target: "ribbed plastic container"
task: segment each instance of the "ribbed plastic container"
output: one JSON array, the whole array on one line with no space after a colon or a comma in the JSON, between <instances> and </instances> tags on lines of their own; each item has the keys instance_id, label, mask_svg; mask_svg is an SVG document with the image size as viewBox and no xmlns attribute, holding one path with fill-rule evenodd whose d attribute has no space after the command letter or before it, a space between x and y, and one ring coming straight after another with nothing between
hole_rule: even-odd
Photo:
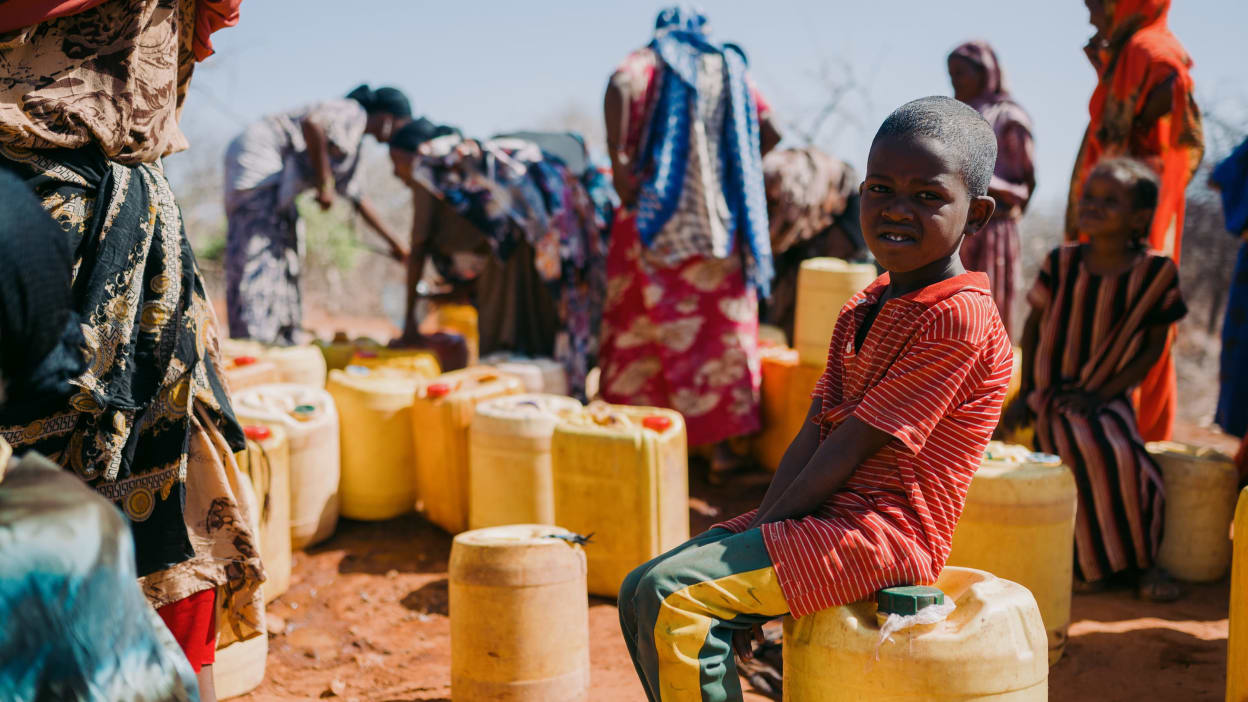
<instances>
[{"instance_id":1,"label":"ribbed plastic container","mask_svg":"<svg viewBox=\"0 0 1248 702\"><path fill-rule=\"evenodd\" d=\"M237 356L223 361L226 384L231 394L237 394L254 387L281 382L280 372L275 364L255 356Z\"/></svg>"},{"instance_id":2,"label":"ribbed plastic container","mask_svg":"<svg viewBox=\"0 0 1248 702\"><path fill-rule=\"evenodd\" d=\"M250 358L273 365L277 370L276 378L251 383L248 387L260 384L281 383L302 384L320 388L324 388L326 377L326 361L321 351L314 345L282 346L268 345L253 341L237 339L225 339L220 341L220 349L228 371L236 358Z\"/></svg>"},{"instance_id":3,"label":"ribbed plastic container","mask_svg":"<svg viewBox=\"0 0 1248 702\"><path fill-rule=\"evenodd\" d=\"M234 409L240 421L246 424L261 424L282 429L288 440L290 468L290 510L291 544L294 549L303 548L323 541L333 535L339 512L339 418L335 401L326 390L306 385L274 384L251 389L234 397Z\"/></svg>"},{"instance_id":4,"label":"ribbed plastic container","mask_svg":"<svg viewBox=\"0 0 1248 702\"><path fill-rule=\"evenodd\" d=\"M453 332L464 337L468 347L469 366L476 364L479 358L479 334L478 311L474 306L465 304L440 304L437 308L436 315L439 329Z\"/></svg>"},{"instance_id":5,"label":"ribbed plastic container","mask_svg":"<svg viewBox=\"0 0 1248 702\"><path fill-rule=\"evenodd\" d=\"M579 411L582 405L572 398L546 394L528 394L503 397L483 402L477 406L470 428L469 473L469 528L474 529L511 524L555 524L551 446L555 426L562 418Z\"/></svg>"},{"instance_id":6,"label":"ribbed plastic container","mask_svg":"<svg viewBox=\"0 0 1248 702\"><path fill-rule=\"evenodd\" d=\"M359 351L353 355L350 364L372 369L387 368L409 373L413 373L430 379L439 375L441 371L436 355L429 351L424 350L392 349L379 348Z\"/></svg>"},{"instance_id":7,"label":"ribbed plastic container","mask_svg":"<svg viewBox=\"0 0 1248 702\"><path fill-rule=\"evenodd\" d=\"M453 541L449 566L449 607L451 634L451 697L457 702L581 702L588 699L590 675L586 558L582 548L556 536L571 536L567 529L540 525L512 525L461 533Z\"/></svg>"},{"instance_id":8,"label":"ribbed plastic container","mask_svg":"<svg viewBox=\"0 0 1248 702\"><path fill-rule=\"evenodd\" d=\"M980 569L1027 587L1036 599L1048 634L1049 664L1055 664L1064 651L1070 619L1072 593L1074 528L1077 502L1077 490L1073 474L1056 456L1046 457L1023 448L992 442L970 486L964 510L954 534L948 565Z\"/></svg>"},{"instance_id":9,"label":"ribbed plastic container","mask_svg":"<svg viewBox=\"0 0 1248 702\"><path fill-rule=\"evenodd\" d=\"M525 392L567 396L569 392L569 385L565 367L555 360L546 358L527 358L505 354L494 354L482 360L484 364L496 368L500 371L519 378L525 386Z\"/></svg>"},{"instance_id":10,"label":"ribbed plastic container","mask_svg":"<svg viewBox=\"0 0 1248 702\"><path fill-rule=\"evenodd\" d=\"M521 393L524 387L519 379L487 366L479 366L445 374L432 381L415 395L412 416L416 460L414 473L418 487L419 501L417 508L430 521L453 535L469 528L469 430L478 404L488 400Z\"/></svg>"},{"instance_id":11,"label":"ribbed plastic container","mask_svg":"<svg viewBox=\"0 0 1248 702\"><path fill-rule=\"evenodd\" d=\"M687 453L685 426L681 414L667 409L610 405L596 402L556 427L552 444L556 522L578 534L593 535L591 546L587 549L589 593L616 598L621 582L632 569L689 539Z\"/></svg>"},{"instance_id":12,"label":"ribbed plastic container","mask_svg":"<svg viewBox=\"0 0 1248 702\"><path fill-rule=\"evenodd\" d=\"M761 393L761 431L753 438L753 454L756 461L767 470L776 471L785 452L800 429L806 413L806 408L798 409L792 400L794 379L799 365L797 350L780 346L765 346L760 348L762 376Z\"/></svg>"},{"instance_id":13,"label":"ribbed plastic container","mask_svg":"<svg viewBox=\"0 0 1248 702\"><path fill-rule=\"evenodd\" d=\"M943 622L902 629L881 643L876 604L868 601L832 608L798 619L786 618L784 625L784 700L791 702L858 702L884 700L891 702L964 702L990 700L994 702L1043 702L1048 700L1048 655L1045 630L1037 604L1026 588L983 571L947 566L935 584L957 607Z\"/></svg>"},{"instance_id":14,"label":"ribbed plastic container","mask_svg":"<svg viewBox=\"0 0 1248 702\"><path fill-rule=\"evenodd\" d=\"M1165 505L1165 528L1158 555L1158 564L1176 578L1191 582L1212 582L1222 578L1230 566L1232 549L1228 535L1235 509L1237 474L1232 458L1209 448L1174 442L1158 442L1147 445L1149 452L1161 467L1166 494Z\"/></svg>"},{"instance_id":15,"label":"ribbed plastic container","mask_svg":"<svg viewBox=\"0 0 1248 702\"><path fill-rule=\"evenodd\" d=\"M1234 551L1230 591L1228 658L1227 670L1228 680L1226 700L1230 702L1248 702L1248 487L1240 492L1234 522Z\"/></svg>"},{"instance_id":16,"label":"ribbed plastic container","mask_svg":"<svg viewBox=\"0 0 1248 702\"><path fill-rule=\"evenodd\" d=\"M265 675L268 650L268 637L266 632L262 632L258 635L245 641L232 643L217 650L212 668L213 682L217 698L222 700L241 696L252 691L262 683Z\"/></svg>"},{"instance_id":17,"label":"ribbed plastic container","mask_svg":"<svg viewBox=\"0 0 1248 702\"><path fill-rule=\"evenodd\" d=\"M263 425L248 425L243 428L248 439L247 449L236 456L241 471L249 477L255 492L259 514L259 550L267 577L264 584L265 602L271 601L288 590L291 578L292 550L290 518L291 504L289 444L285 431L279 427Z\"/></svg>"},{"instance_id":18,"label":"ribbed plastic container","mask_svg":"<svg viewBox=\"0 0 1248 702\"><path fill-rule=\"evenodd\" d=\"M813 258L802 262L799 272L796 300L794 346L799 353L802 363L809 365L825 366L831 337L841 309L853 296L873 282L878 277L874 265L849 263L836 258Z\"/></svg>"},{"instance_id":19,"label":"ribbed plastic container","mask_svg":"<svg viewBox=\"0 0 1248 702\"><path fill-rule=\"evenodd\" d=\"M342 515L353 519L376 521L389 519L410 512L416 499L416 486L413 476L412 404L416 393L427 381L427 374L392 367L373 369L353 365L344 370L330 371L327 388L337 403L341 419L341 442L342 477L340 486Z\"/></svg>"}]
</instances>

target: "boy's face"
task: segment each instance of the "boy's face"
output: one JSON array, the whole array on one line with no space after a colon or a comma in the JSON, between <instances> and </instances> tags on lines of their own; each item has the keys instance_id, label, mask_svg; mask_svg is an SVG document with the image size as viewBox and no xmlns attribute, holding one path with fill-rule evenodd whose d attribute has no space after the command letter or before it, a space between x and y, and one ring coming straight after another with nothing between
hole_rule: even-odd
<instances>
[{"instance_id":1,"label":"boy's face","mask_svg":"<svg viewBox=\"0 0 1248 702\"><path fill-rule=\"evenodd\" d=\"M987 222L996 206L991 196L971 197L964 182L958 158L937 141L924 137L899 136L879 138L872 146L868 161L866 178L860 187L861 199L861 224L866 242L879 264L892 273L910 272L957 254L963 235L975 232Z\"/></svg>"},{"instance_id":2,"label":"boy's face","mask_svg":"<svg viewBox=\"0 0 1248 702\"><path fill-rule=\"evenodd\" d=\"M1128 183L1122 176L1111 170L1097 170L1092 173L1085 185L1079 202L1077 223L1079 232L1094 240L1103 240L1111 238L1129 238L1137 232L1142 232L1149 224L1152 213L1148 210L1140 210L1134 207Z\"/></svg>"}]
</instances>

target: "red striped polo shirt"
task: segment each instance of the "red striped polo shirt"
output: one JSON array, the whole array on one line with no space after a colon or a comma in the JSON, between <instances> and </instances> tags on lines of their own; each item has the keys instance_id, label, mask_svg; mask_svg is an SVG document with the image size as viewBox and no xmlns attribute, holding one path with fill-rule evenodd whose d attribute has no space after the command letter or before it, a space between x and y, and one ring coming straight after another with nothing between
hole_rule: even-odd
<instances>
[{"instance_id":1,"label":"red striped polo shirt","mask_svg":"<svg viewBox=\"0 0 1248 702\"><path fill-rule=\"evenodd\" d=\"M973 475L998 421L1012 366L1012 348L983 273L967 273L883 303L858 353L854 349L854 337L868 310L890 283L886 273L852 299L842 310L832 336L827 366L811 397L821 399L820 440L851 415L896 438L852 473L842 488L811 516L763 525L764 539L792 614L798 617L826 608L860 600L889 585L932 583L948 558L952 538ZM740 532L755 515L755 511L717 525Z\"/></svg>"}]
</instances>

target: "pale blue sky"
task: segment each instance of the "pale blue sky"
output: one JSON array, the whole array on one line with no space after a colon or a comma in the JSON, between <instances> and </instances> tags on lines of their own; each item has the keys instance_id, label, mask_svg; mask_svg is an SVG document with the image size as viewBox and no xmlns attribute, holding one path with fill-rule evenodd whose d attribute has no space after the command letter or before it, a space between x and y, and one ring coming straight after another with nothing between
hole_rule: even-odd
<instances>
[{"instance_id":1,"label":"pale blue sky","mask_svg":"<svg viewBox=\"0 0 1248 702\"><path fill-rule=\"evenodd\" d=\"M394 85L407 91L418 114L460 126L467 135L484 135L544 124L575 107L600 123L604 80L628 51L648 41L655 13L663 3L556 0L520 2L427 2L415 0L249 0L242 5L242 23L213 36L218 54L197 70L182 123L195 148L218 149L247 120L314 100L342 95L359 82ZM881 2L723 0L702 2L718 39L737 42L747 50L755 79L783 121L808 122L822 100L819 67L849 64L863 88L846 100L843 114L828 122L817 143L861 168L870 137L887 112L911 98L950 92L944 59L949 49L967 38L984 38L995 44L1017 99L1032 113L1036 127L1040 202L1064 200L1071 165L1087 120L1087 102L1096 78L1081 49L1090 33L1082 0L897 0ZM1243 32L1248 25L1248 0L1176 0L1170 24L1194 57L1198 97L1241 116L1248 99Z\"/></svg>"}]
</instances>

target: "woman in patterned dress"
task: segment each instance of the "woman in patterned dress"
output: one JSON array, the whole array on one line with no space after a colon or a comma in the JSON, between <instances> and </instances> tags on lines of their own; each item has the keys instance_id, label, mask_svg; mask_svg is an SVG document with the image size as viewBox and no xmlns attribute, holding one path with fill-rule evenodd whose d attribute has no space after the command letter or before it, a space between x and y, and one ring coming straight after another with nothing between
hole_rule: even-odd
<instances>
[{"instance_id":1,"label":"woman in patterned dress","mask_svg":"<svg viewBox=\"0 0 1248 702\"><path fill-rule=\"evenodd\" d=\"M88 367L72 379L73 395L13 409L0 418L0 436L20 452L36 451L75 473L126 515L134 541L137 573L147 599L161 613L200 679L201 699L213 700L211 666L215 645L265 635L259 588L264 576L248 519L254 508L233 455L246 444L231 408L219 363L216 320L160 158L188 147L177 121L196 61L211 55L210 31L236 23L238 0L95 0L68 2L38 0L0 18L0 76L0 166L25 182L59 223L72 251L72 308L81 321ZM26 25L7 24L18 16Z\"/></svg>"},{"instance_id":2,"label":"woman in patterned dress","mask_svg":"<svg viewBox=\"0 0 1248 702\"><path fill-rule=\"evenodd\" d=\"M1019 222L1035 189L1034 147L1030 117L1009 93L1002 68L992 47L984 41L970 41L954 49L948 57L948 69L956 98L978 110L993 127L998 139L998 160L989 192L997 201L997 210L988 226L976 235L964 241L961 253L966 269L987 272L1002 320L1008 333L1015 334L1012 313L1016 295L1020 250Z\"/></svg>"},{"instance_id":3,"label":"woman in patterned dress","mask_svg":"<svg viewBox=\"0 0 1248 702\"><path fill-rule=\"evenodd\" d=\"M767 107L747 77L745 56L735 45L711 43L705 15L682 5L661 11L652 43L630 55L611 77L605 100L606 131L615 184L623 206L614 219L607 260L608 279L600 355L602 397L613 403L670 407L685 415L690 445L716 445L712 477L741 464L726 441L758 430L760 363L757 350L758 294L768 295L772 268L761 159L780 139Z\"/></svg>"},{"instance_id":4,"label":"woman in patterned dress","mask_svg":"<svg viewBox=\"0 0 1248 702\"><path fill-rule=\"evenodd\" d=\"M397 235L385 224L363 192L358 170L364 136L370 135L383 144L412 117L410 103L401 91L387 86L374 90L362 84L345 98L312 104L289 112L269 116L249 126L229 144L225 158L225 205L228 222L226 261L227 302L231 337L252 339L266 343L293 344L303 341L300 277L304 250L303 226L296 207L296 197L313 188L321 209L331 208L336 194L349 200L364 220L387 241L395 259L404 262L408 254Z\"/></svg>"}]
</instances>

